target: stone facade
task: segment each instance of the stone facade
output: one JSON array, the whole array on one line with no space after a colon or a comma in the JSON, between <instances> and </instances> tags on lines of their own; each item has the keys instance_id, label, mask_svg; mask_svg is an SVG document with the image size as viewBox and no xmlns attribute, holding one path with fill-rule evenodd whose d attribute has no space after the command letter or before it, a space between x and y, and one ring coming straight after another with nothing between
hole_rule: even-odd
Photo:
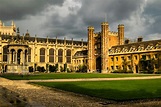
<instances>
[{"instance_id":1,"label":"stone facade","mask_svg":"<svg viewBox=\"0 0 161 107\"><path fill-rule=\"evenodd\" d=\"M47 37L45 38L41 38L36 36L36 35L32 38L28 32L24 35L20 35L18 29L16 35L11 35L4 33L0 33L0 56L1 70L12 73L20 73L28 71L29 67L33 67L35 72L35 69L36 71L38 66L43 67L44 67L47 72L49 68L49 65L57 65L58 67L58 71L56 72L60 72L60 68L64 68L64 66L67 66L67 68L73 70L77 70L78 66L81 64L85 63L87 59L78 59L81 57L73 56L79 51L87 50L87 43L82 40L80 41L76 41L72 39L67 41L65 37L64 40L56 38L55 39L51 39ZM79 61L83 63L75 63Z\"/></svg>"},{"instance_id":2,"label":"stone facade","mask_svg":"<svg viewBox=\"0 0 161 107\"><path fill-rule=\"evenodd\" d=\"M161 40L143 41L143 38L139 37L137 42L131 42L128 40L124 40L124 25L120 24L117 32L110 31L108 22L103 22L101 25L101 31L95 33L95 30L93 26L89 26L87 32L88 38L87 42L82 40L78 41L72 40L66 40L66 38L62 39L54 38L56 39L47 38L49 37L43 38L38 37L35 35L34 37L30 35L28 31L25 35L20 35L19 29L15 30L16 25L12 22L10 29L3 30L5 29L4 23L2 26L1 21L0 32L0 62L1 66L0 67L1 71L4 71L12 73L20 73L29 71L29 67L33 67L33 70L36 71L38 66L40 67L44 67L46 71L49 71L49 65L54 65L58 67L57 72L61 72L61 68L67 68L73 71L78 71L80 66L87 66L87 72L90 73L96 72L105 73L109 73L117 71L124 71L129 72L133 71L133 73L139 73L143 71L148 71L152 70L156 72L161 70Z\"/></svg>"},{"instance_id":3,"label":"stone facade","mask_svg":"<svg viewBox=\"0 0 161 107\"><path fill-rule=\"evenodd\" d=\"M109 54L108 50L113 46L120 45L122 45L124 41L124 25L119 25L118 28L118 32L112 32L109 30L109 26L107 22L103 22L101 25L101 32L95 33L94 32L94 27L90 26L89 28L88 26L88 65L88 72L92 72L97 71L103 73L108 73L109 71L109 66L110 64L108 58L109 60Z\"/></svg>"},{"instance_id":4,"label":"stone facade","mask_svg":"<svg viewBox=\"0 0 161 107\"><path fill-rule=\"evenodd\" d=\"M0 30L1 34L6 35L11 35L15 36L16 34L16 26L14 22L12 21L10 26L5 26L5 25L0 19Z\"/></svg>"},{"instance_id":5,"label":"stone facade","mask_svg":"<svg viewBox=\"0 0 161 107\"><path fill-rule=\"evenodd\" d=\"M101 32L94 33L94 27L89 25L88 30L88 72L94 72L109 73L117 71L121 71L128 72L138 73L146 71L152 71L156 72L161 70L161 40L143 41L142 42L143 38L141 37L138 38L137 42L131 42L128 40L124 40L124 25L120 24L119 26L118 24L118 32L113 32L109 30L109 26L107 22L105 22L101 24Z\"/></svg>"}]
</instances>

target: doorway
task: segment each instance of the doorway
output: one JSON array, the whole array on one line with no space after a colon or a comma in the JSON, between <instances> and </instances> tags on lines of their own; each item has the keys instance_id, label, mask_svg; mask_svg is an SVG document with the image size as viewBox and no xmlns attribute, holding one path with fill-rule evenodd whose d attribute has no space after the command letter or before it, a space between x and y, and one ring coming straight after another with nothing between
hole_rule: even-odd
<instances>
[{"instance_id":1,"label":"doorway","mask_svg":"<svg viewBox=\"0 0 161 107\"><path fill-rule=\"evenodd\" d=\"M101 57L97 57L96 60L96 68L97 72L101 73Z\"/></svg>"}]
</instances>

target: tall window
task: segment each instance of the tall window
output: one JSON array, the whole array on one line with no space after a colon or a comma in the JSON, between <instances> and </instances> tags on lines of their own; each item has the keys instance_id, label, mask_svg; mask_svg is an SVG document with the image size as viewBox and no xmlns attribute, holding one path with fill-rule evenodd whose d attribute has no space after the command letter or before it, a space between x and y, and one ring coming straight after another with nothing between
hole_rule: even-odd
<instances>
[{"instance_id":1,"label":"tall window","mask_svg":"<svg viewBox=\"0 0 161 107\"><path fill-rule=\"evenodd\" d=\"M64 50L60 49L58 51L58 62L61 63L63 62L63 51Z\"/></svg>"},{"instance_id":2,"label":"tall window","mask_svg":"<svg viewBox=\"0 0 161 107\"><path fill-rule=\"evenodd\" d=\"M31 48L29 48L28 51L28 62L31 62Z\"/></svg>"},{"instance_id":3,"label":"tall window","mask_svg":"<svg viewBox=\"0 0 161 107\"><path fill-rule=\"evenodd\" d=\"M67 63L71 63L71 50L68 49L66 52L66 59Z\"/></svg>"},{"instance_id":4,"label":"tall window","mask_svg":"<svg viewBox=\"0 0 161 107\"><path fill-rule=\"evenodd\" d=\"M6 62L7 62L7 54L8 50L7 46L4 46L3 49L3 61Z\"/></svg>"},{"instance_id":5,"label":"tall window","mask_svg":"<svg viewBox=\"0 0 161 107\"><path fill-rule=\"evenodd\" d=\"M45 62L45 48L41 48L40 51L40 62Z\"/></svg>"},{"instance_id":6,"label":"tall window","mask_svg":"<svg viewBox=\"0 0 161 107\"><path fill-rule=\"evenodd\" d=\"M54 62L54 49L51 48L49 51L49 62Z\"/></svg>"}]
</instances>

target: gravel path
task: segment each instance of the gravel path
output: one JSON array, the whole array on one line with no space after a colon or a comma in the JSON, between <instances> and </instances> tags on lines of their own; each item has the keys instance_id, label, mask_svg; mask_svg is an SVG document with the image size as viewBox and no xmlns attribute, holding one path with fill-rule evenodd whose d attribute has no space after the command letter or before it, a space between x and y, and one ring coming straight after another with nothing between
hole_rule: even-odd
<instances>
[{"instance_id":1,"label":"gravel path","mask_svg":"<svg viewBox=\"0 0 161 107\"><path fill-rule=\"evenodd\" d=\"M4 87L26 98L30 106L35 107L106 107L108 106L117 107L118 105L124 107L134 106L138 107L147 106L151 107L152 106L156 106L160 107L161 105L161 101L147 101L141 102L143 101L132 103L133 102L116 103L112 101L107 101L99 99L86 96L62 91L54 89L47 88L39 86L31 85L32 84L27 84L28 81L26 80L14 81L2 78L0 78L0 86ZM112 80L120 80L139 79L150 79L161 78L161 76L153 76L151 77L138 77L114 78L106 78L88 79L69 79L43 80L32 80L32 82L35 81L50 81L48 82L54 81L58 81L56 82L63 81L85 81ZM1 104L0 107L2 107ZM30 79L29 81L31 81ZM111 103L113 104L110 104Z\"/></svg>"}]
</instances>

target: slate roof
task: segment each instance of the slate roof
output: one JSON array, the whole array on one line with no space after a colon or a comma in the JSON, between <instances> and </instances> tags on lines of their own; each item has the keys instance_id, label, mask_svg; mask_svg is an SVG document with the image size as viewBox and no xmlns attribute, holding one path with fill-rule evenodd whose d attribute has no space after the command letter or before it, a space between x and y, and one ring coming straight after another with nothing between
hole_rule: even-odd
<instances>
[{"instance_id":1,"label":"slate roof","mask_svg":"<svg viewBox=\"0 0 161 107\"><path fill-rule=\"evenodd\" d=\"M48 38L48 42L51 43L56 43L56 40L57 40L58 45L59 44L63 44L65 40L67 44L72 44L73 42L73 45L82 45L83 42L83 45L87 45L87 42L86 41L82 41L68 40L59 39L55 39ZM3 35L1 35L2 39L3 40L13 39L12 38L15 40L17 39L17 36ZM20 35L20 39L23 39L24 37L24 40L35 42L35 37L23 36L25 37L21 36ZM46 43L47 42L47 38L43 38L37 37L36 36L37 42Z\"/></svg>"},{"instance_id":2,"label":"slate roof","mask_svg":"<svg viewBox=\"0 0 161 107\"><path fill-rule=\"evenodd\" d=\"M145 51L150 50L161 49L161 40L150 40L152 41L147 41L139 42L131 43L122 45L112 46L110 50L109 49L109 54L124 53L132 52Z\"/></svg>"},{"instance_id":3,"label":"slate roof","mask_svg":"<svg viewBox=\"0 0 161 107\"><path fill-rule=\"evenodd\" d=\"M87 57L88 53L88 50L83 50L81 51L77 51L74 55L74 57Z\"/></svg>"}]
</instances>

